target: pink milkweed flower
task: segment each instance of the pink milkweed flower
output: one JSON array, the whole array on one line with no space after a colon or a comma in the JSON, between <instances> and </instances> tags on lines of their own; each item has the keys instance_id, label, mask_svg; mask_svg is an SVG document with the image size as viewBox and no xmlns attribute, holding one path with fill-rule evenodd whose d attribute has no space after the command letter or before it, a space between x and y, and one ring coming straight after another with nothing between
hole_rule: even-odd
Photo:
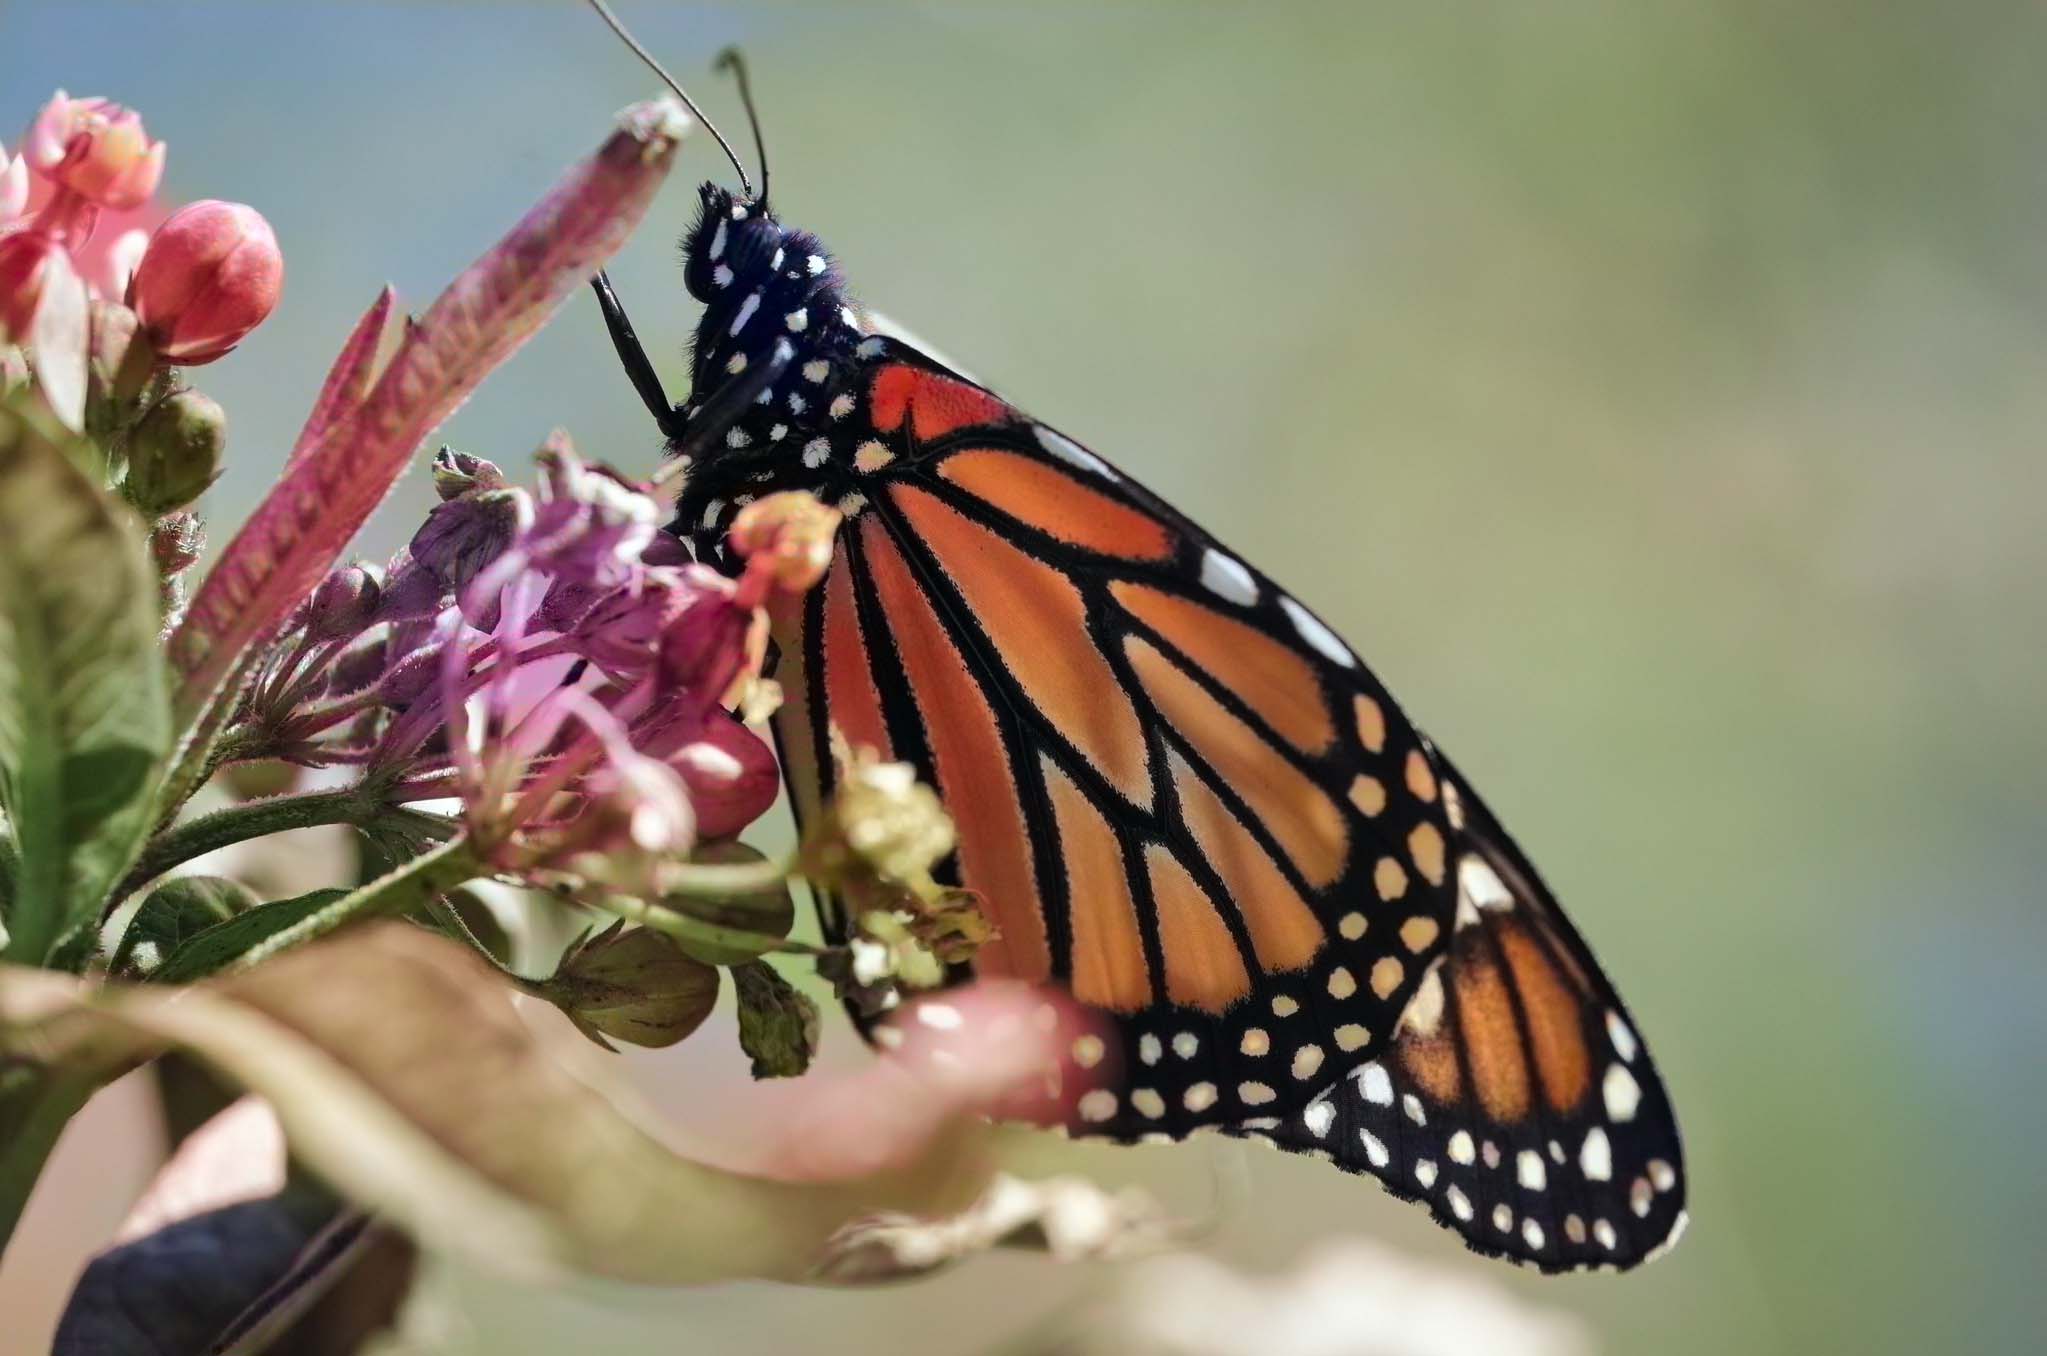
<instances>
[{"instance_id":1,"label":"pink milkweed flower","mask_svg":"<svg viewBox=\"0 0 2047 1356\"><path fill-rule=\"evenodd\" d=\"M67 250L56 236L33 225L0 233L0 341L18 344L27 352L44 396L52 411L70 428L82 429L86 390L89 335L89 296Z\"/></svg>"},{"instance_id":2,"label":"pink milkweed flower","mask_svg":"<svg viewBox=\"0 0 2047 1356\"><path fill-rule=\"evenodd\" d=\"M151 235L128 287L132 304L164 361L183 366L200 365L224 356L268 317L281 297L284 263L272 229L256 209L240 204L205 199L177 210Z\"/></svg>"},{"instance_id":3,"label":"pink milkweed flower","mask_svg":"<svg viewBox=\"0 0 2047 1356\"><path fill-rule=\"evenodd\" d=\"M163 172L166 148L164 142L151 140L138 113L102 98L72 99L60 89L31 124L20 151L33 170L98 207L120 210L140 206L155 193Z\"/></svg>"},{"instance_id":4,"label":"pink milkweed flower","mask_svg":"<svg viewBox=\"0 0 2047 1356\"><path fill-rule=\"evenodd\" d=\"M27 206L30 188L27 163L19 155L11 157L0 146L0 226L4 226L21 215Z\"/></svg>"}]
</instances>

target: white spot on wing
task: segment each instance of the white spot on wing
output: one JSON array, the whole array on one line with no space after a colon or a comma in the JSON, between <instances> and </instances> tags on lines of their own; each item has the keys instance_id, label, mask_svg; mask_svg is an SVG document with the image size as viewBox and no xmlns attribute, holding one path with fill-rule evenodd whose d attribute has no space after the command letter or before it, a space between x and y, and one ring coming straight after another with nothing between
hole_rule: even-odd
<instances>
[{"instance_id":1,"label":"white spot on wing","mask_svg":"<svg viewBox=\"0 0 2047 1356\"><path fill-rule=\"evenodd\" d=\"M1254 578L1242 563L1211 546L1204 552L1200 575L1201 582L1208 590L1227 601L1244 606L1254 605L1258 598L1258 589Z\"/></svg>"},{"instance_id":2,"label":"white spot on wing","mask_svg":"<svg viewBox=\"0 0 2047 1356\"><path fill-rule=\"evenodd\" d=\"M1623 1018L1616 1012L1609 1010L1606 1016L1606 1025L1610 1041L1623 1060L1632 1064L1638 1052L1638 1043L1632 1031Z\"/></svg>"},{"instance_id":3,"label":"white spot on wing","mask_svg":"<svg viewBox=\"0 0 2047 1356\"><path fill-rule=\"evenodd\" d=\"M811 440L805 444L802 454L803 463L807 468L815 469L823 466L829 458L830 446L827 439L820 437Z\"/></svg>"},{"instance_id":4,"label":"white spot on wing","mask_svg":"<svg viewBox=\"0 0 2047 1356\"><path fill-rule=\"evenodd\" d=\"M1391 1106L1394 1096L1390 1078L1382 1065L1375 1061L1364 1065L1358 1074L1361 1094L1367 1102L1382 1106Z\"/></svg>"},{"instance_id":5,"label":"white spot on wing","mask_svg":"<svg viewBox=\"0 0 2047 1356\"><path fill-rule=\"evenodd\" d=\"M1327 1101L1317 1101L1312 1103L1303 1111L1302 1118L1304 1127L1317 1139L1325 1138L1335 1118L1335 1105Z\"/></svg>"},{"instance_id":6,"label":"white spot on wing","mask_svg":"<svg viewBox=\"0 0 2047 1356\"><path fill-rule=\"evenodd\" d=\"M1603 1182L1611 1179L1612 1163L1610 1142L1603 1128L1595 1126L1587 1133L1579 1157L1580 1170L1588 1180Z\"/></svg>"},{"instance_id":7,"label":"white spot on wing","mask_svg":"<svg viewBox=\"0 0 2047 1356\"><path fill-rule=\"evenodd\" d=\"M1374 1168L1383 1169L1391 1159L1385 1144L1368 1131L1360 1130L1360 1138L1369 1162Z\"/></svg>"},{"instance_id":8,"label":"white spot on wing","mask_svg":"<svg viewBox=\"0 0 2047 1356\"><path fill-rule=\"evenodd\" d=\"M1336 635L1298 603L1282 594L1279 599L1280 605L1302 640L1333 662L1343 667L1350 667L1356 662L1347 648Z\"/></svg>"},{"instance_id":9,"label":"white spot on wing","mask_svg":"<svg viewBox=\"0 0 2047 1356\"><path fill-rule=\"evenodd\" d=\"M1041 446L1053 456L1074 466L1112 481L1117 479L1116 474L1099 458L1070 439L1043 425L1034 426L1034 433Z\"/></svg>"},{"instance_id":10,"label":"white spot on wing","mask_svg":"<svg viewBox=\"0 0 2047 1356\"><path fill-rule=\"evenodd\" d=\"M1523 1149L1517 1156L1517 1178L1522 1187L1535 1191L1543 1191L1546 1187L1546 1170L1541 1156L1533 1150Z\"/></svg>"},{"instance_id":11,"label":"white spot on wing","mask_svg":"<svg viewBox=\"0 0 2047 1356\"><path fill-rule=\"evenodd\" d=\"M1625 1123L1633 1119L1640 1101L1640 1088L1633 1076L1621 1064L1610 1064L1602 1084L1603 1099L1610 1120Z\"/></svg>"}]
</instances>

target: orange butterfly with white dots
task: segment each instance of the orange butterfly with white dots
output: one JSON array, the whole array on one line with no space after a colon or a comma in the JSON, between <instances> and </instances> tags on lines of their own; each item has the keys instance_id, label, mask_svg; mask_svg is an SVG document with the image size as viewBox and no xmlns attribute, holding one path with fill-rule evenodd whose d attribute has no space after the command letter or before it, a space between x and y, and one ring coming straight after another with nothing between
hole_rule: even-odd
<instances>
[{"instance_id":1,"label":"orange butterfly with white dots","mask_svg":"<svg viewBox=\"0 0 2047 1356\"><path fill-rule=\"evenodd\" d=\"M1077 1044L1075 1132L1132 1140L1210 1129L1264 1140L1377 1178L1484 1252L1556 1271L1637 1264L1670 1245L1686 1220L1681 1141L1663 1084L1617 993L1530 864L1454 766L1409 720L1357 655L1303 604L1107 461L948 367L853 306L833 259L814 237L779 223L740 167L740 193L709 185L684 245L687 287L705 308L695 336L691 401L671 408L605 280L597 288L622 359L689 472L676 523L701 559L724 564L723 531L740 505L775 489L807 489L847 514L826 580L775 628L785 703L775 727L798 819L810 819L832 790L831 733L911 765L940 792L958 827L949 881L977 892L999 935L974 956L973 970L1061 987L1102 1016L1117 1039Z\"/></svg>"}]
</instances>

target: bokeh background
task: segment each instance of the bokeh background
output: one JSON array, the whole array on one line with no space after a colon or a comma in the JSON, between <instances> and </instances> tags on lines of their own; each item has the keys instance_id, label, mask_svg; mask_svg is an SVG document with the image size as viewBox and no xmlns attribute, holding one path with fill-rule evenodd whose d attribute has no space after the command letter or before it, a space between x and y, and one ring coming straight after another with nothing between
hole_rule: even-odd
<instances>
[{"instance_id":1,"label":"bokeh background","mask_svg":"<svg viewBox=\"0 0 2047 1356\"><path fill-rule=\"evenodd\" d=\"M1470 1258L1412 1211L1312 1163L1222 1144L1082 1156L1090 1172L1141 1179L1205 1225L1201 1248L1252 1270L1282 1269L1319 1239L1362 1233L1577 1314L1612 1352L2022 1350L2046 1331L2047 986L2047 228L2047 12L2035 3L1362 4L624 4L623 14L737 136L736 99L707 63L736 40L753 58L782 214L825 235L866 299L1171 497L1336 622L1477 781L1543 867L1628 995L1684 1114L1694 1226L1676 1254L1633 1276L1547 1281ZM653 82L578 4L129 4L0 2L0 138L58 85L135 104L171 146L167 195L246 199L274 222L289 264L279 315L203 383L232 413L234 468L209 505L228 524L264 492L344 329L386 278L421 306ZM805 1350L971 1353L1007 1350L1112 1275L1004 1257L913 1287L854 1295L754 1286L662 1293L445 1276L449 1351ZM652 432L581 297L444 430L461 447L519 464L551 425L626 467L651 464ZM75 1258L63 1233L108 1228L150 1151L140 1103L113 1101L82 1123L39 1214L54 1241L0 1280L0 1348L26 1351ZM674 391L692 316L674 254L698 177L728 174L705 139L613 272ZM702 1119L744 1074L739 1051L712 1031L637 1070L669 1107ZM378 516L364 549L381 556L429 502L418 476Z\"/></svg>"}]
</instances>

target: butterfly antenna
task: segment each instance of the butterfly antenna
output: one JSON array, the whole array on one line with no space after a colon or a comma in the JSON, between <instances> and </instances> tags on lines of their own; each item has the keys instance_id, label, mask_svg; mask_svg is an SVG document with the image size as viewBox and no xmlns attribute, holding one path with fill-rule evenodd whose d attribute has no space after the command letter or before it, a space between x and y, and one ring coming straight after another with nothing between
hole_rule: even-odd
<instances>
[{"instance_id":1,"label":"butterfly antenna","mask_svg":"<svg viewBox=\"0 0 2047 1356\"><path fill-rule=\"evenodd\" d=\"M748 67L740 49L735 45L724 48L714 60L714 70L731 72L735 78L744 109L748 118L756 150L756 156L762 178L759 202L765 210L768 200L769 170L759 116L751 90Z\"/></svg>"},{"instance_id":2,"label":"butterfly antenna","mask_svg":"<svg viewBox=\"0 0 2047 1356\"><path fill-rule=\"evenodd\" d=\"M691 97L646 48L634 37L603 0L586 0L590 6L625 45L658 76L710 133L735 167L743 190L750 199L754 196L753 186L744 165L732 146ZM763 191L765 187L765 167L763 163ZM745 89L743 74L741 80L742 95ZM751 104L748 100L748 113L752 115ZM756 121L755 130L758 139L758 125Z\"/></svg>"}]
</instances>

